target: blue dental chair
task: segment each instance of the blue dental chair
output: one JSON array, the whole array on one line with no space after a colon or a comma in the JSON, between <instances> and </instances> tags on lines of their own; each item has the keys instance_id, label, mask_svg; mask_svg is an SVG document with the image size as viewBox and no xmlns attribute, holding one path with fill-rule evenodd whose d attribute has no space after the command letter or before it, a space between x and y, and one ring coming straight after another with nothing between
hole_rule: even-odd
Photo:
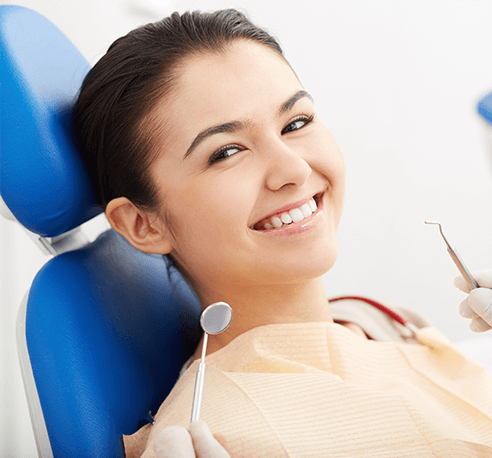
<instances>
[{"instance_id":1,"label":"blue dental chair","mask_svg":"<svg viewBox=\"0 0 492 458\"><path fill-rule=\"evenodd\" d=\"M0 213L20 223L34 241L53 257L39 271L19 310L17 336L21 368L39 455L43 457L124 457L122 435L133 433L149 420L149 412L154 414L177 380L180 368L195 349L200 337L199 318L200 304L177 271L170 268L162 256L144 254L136 250L110 228L89 244L83 234L84 224L102 212L95 202L89 179L76 147L71 125L71 107L89 65L65 36L44 17L31 10L15 6L0 6L1 142L0 169Z\"/></svg>"}]
</instances>

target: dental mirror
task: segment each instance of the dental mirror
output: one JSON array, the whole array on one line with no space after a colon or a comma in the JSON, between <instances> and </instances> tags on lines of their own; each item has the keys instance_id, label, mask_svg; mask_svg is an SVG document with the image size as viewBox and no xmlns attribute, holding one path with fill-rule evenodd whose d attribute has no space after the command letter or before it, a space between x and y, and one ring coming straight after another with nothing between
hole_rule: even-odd
<instances>
[{"instance_id":1,"label":"dental mirror","mask_svg":"<svg viewBox=\"0 0 492 458\"><path fill-rule=\"evenodd\" d=\"M207 307L202 313L200 319L200 324L205 333L212 335L220 334L228 328L232 320L232 309L226 302L217 302Z\"/></svg>"},{"instance_id":2,"label":"dental mirror","mask_svg":"<svg viewBox=\"0 0 492 458\"><path fill-rule=\"evenodd\" d=\"M228 328L232 320L232 309L226 302L218 302L210 305L202 312L200 319L200 324L204 332L203 346L202 349L201 360L198 366L195 383L194 395L192 408L191 421L199 420L203 393L204 380L205 372L205 358L208 339L208 335L216 335L221 333Z\"/></svg>"}]
</instances>

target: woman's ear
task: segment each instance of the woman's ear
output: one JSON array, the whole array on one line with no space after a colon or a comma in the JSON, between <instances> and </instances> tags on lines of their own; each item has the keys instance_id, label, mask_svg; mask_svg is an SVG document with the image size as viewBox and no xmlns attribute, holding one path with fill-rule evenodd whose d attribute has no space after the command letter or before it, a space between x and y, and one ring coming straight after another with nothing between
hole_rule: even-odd
<instances>
[{"instance_id":1,"label":"woman's ear","mask_svg":"<svg viewBox=\"0 0 492 458\"><path fill-rule=\"evenodd\" d=\"M130 200L125 197L120 197L110 201L107 206L105 211L108 221L115 230L124 237L136 248L143 252L159 254L169 254L172 250L172 239L171 235L160 218L156 214L144 212L136 207Z\"/></svg>"}]
</instances>

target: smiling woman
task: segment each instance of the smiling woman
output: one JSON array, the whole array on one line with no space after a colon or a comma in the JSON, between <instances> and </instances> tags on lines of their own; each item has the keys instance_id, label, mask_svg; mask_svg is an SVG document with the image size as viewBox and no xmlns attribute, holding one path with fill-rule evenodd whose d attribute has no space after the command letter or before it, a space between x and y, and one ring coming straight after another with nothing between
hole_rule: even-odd
<instances>
[{"instance_id":1,"label":"smiling woman","mask_svg":"<svg viewBox=\"0 0 492 458\"><path fill-rule=\"evenodd\" d=\"M315 114L313 100L283 56L277 41L235 10L175 15L134 31L116 41L84 81L74 114L77 135L100 201L113 228L142 251L169 256L195 290L203 306L222 300L232 305L235 319L224 333L210 337L202 417L231 456L407 456L485 456L492 451L492 385L484 370L456 351L444 338L409 312L419 329L414 335L370 307L353 300L328 305L321 276L333 266L337 256L336 233L342 212L345 183L344 160L336 141ZM127 456L214 456L228 455L201 423L188 427L199 348L156 416L156 422L126 440ZM176 452L175 444L188 447L188 451ZM181 426L170 430L164 427L171 424Z\"/></svg>"},{"instance_id":2,"label":"smiling woman","mask_svg":"<svg viewBox=\"0 0 492 458\"><path fill-rule=\"evenodd\" d=\"M119 213L122 205L129 204L125 199L111 202L107 212L127 238L131 238L140 249L169 254L189 279L204 304L222 300L238 302L238 296L246 298L240 287L248 288L248 301L264 300L266 292L260 290L266 286L270 292L274 283L282 284L283 294L293 295L287 286L293 278L316 281L335 262L336 250L335 234L342 208L344 185L343 160L338 146L325 127L315 118L310 123L300 121L314 117L314 108L295 75L283 58L265 46L242 40L229 45L220 55L206 54L182 64L176 86L177 97L161 102L153 118L162 120L168 129L162 152L150 168L150 175L158 190L157 194L172 225L172 231L167 230L166 220L157 213L150 219L154 224L154 233L135 233L134 214L125 220ZM300 207L316 195L322 195L323 209L310 219L291 224L281 230L253 230L255 224L269 216ZM271 301L278 302L280 298L278 290ZM264 237L270 233L285 237ZM303 233L304 237L289 238Z\"/></svg>"}]
</instances>

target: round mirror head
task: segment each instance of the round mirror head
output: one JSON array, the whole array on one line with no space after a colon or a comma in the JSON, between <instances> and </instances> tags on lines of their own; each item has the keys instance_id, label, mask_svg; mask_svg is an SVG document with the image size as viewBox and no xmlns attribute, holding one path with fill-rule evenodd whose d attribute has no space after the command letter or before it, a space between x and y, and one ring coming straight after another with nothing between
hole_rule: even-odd
<instances>
[{"instance_id":1,"label":"round mirror head","mask_svg":"<svg viewBox=\"0 0 492 458\"><path fill-rule=\"evenodd\" d=\"M202 313L200 319L200 323L203 330L207 333L213 335L219 334L228 328L232 320L232 309L226 302L219 302L209 305Z\"/></svg>"}]
</instances>

